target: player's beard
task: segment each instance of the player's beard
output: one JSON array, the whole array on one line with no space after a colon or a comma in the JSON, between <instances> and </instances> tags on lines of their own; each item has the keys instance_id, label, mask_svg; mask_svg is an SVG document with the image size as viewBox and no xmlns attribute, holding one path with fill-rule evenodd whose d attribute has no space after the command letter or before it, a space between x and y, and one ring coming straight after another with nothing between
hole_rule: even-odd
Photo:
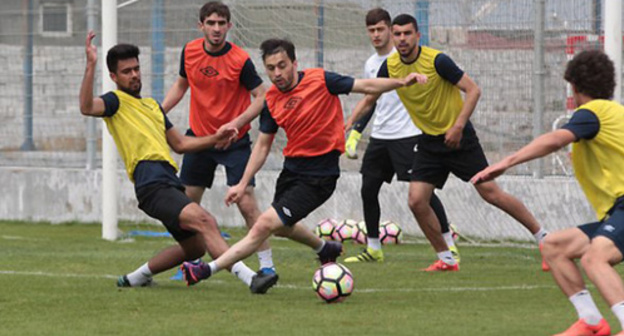
<instances>
[{"instance_id":1,"label":"player's beard","mask_svg":"<svg viewBox=\"0 0 624 336\"><path fill-rule=\"evenodd\" d=\"M142 83L140 79L129 83L131 84L127 87L120 87L121 91L125 92L135 97L140 97L140 93L142 88Z\"/></svg>"},{"instance_id":2,"label":"player's beard","mask_svg":"<svg viewBox=\"0 0 624 336\"><path fill-rule=\"evenodd\" d=\"M405 58L409 58L411 56L415 49L416 45L414 45L405 52L406 53L401 52L401 50L400 48L396 48L399 53L401 57Z\"/></svg>"}]
</instances>

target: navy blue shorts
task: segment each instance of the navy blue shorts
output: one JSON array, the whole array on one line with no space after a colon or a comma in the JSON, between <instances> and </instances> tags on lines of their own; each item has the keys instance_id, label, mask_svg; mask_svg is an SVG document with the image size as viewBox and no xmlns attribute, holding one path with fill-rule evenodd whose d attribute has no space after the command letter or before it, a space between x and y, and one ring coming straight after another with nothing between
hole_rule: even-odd
<instances>
[{"instance_id":1,"label":"navy blue shorts","mask_svg":"<svg viewBox=\"0 0 624 336\"><path fill-rule=\"evenodd\" d=\"M160 220L176 241L182 241L195 235L196 233L180 228L179 217L183 209L192 202L186 195L182 186L175 186L163 183L153 183L136 189L136 195L139 202L139 208L151 217Z\"/></svg>"},{"instance_id":2,"label":"navy blue shorts","mask_svg":"<svg viewBox=\"0 0 624 336\"><path fill-rule=\"evenodd\" d=\"M226 168L227 185L232 186L238 184L242 177L251 153L251 142L248 133L225 150L210 149L198 152L184 154L180 178L183 184L187 186L198 186L207 188L211 188L213 183L216 169L218 165L222 165ZM189 136L195 136L190 129L185 134ZM249 185L255 186L255 180L253 177Z\"/></svg>"},{"instance_id":3,"label":"navy blue shorts","mask_svg":"<svg viewBox=\"0 0 624 336\"><path fill-rule=\"evenodd\" d=\"M283 169L276 183L276 191L272 205L282 221L284 225L291 227L299 221L304 218L330 198L334 191L337 183L338 175L326 176L315 176L299 174L286 169Z\"/></svg>"},{"instance_id":4,"label":"navy blue shorts","mask_svg":"<svg viewBox=\"0 0 624 336\"><path fill-rule=\"evenodd\" d=\"M578 226L578 228L582 231L590 238L590 240L597 236L603 236L611 240L624 256L624 197L620 197L616 201L614 205L607 214L606 218L599 222L594 222Z\"/></svg>"}]
</instances>

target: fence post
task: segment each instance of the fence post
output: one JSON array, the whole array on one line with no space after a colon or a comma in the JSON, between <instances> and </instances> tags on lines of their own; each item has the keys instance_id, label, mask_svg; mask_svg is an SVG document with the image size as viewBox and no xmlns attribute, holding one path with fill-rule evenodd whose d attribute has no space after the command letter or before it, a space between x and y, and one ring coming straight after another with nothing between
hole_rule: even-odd
<instances>
[{"instance_id":1,"label":"fence post","mask_svg":"<svg viewBox=\"0 0 624 336\"><path fill-rule=\"evenodd\" d=\"M424 46L428 46L430 41L429 40L429 11L430 1L424 1L420 0L415 3L416 8L415 11L415 15L417 22L420 34L421 34L420 41L420 45Z\"/></svg>"},{"instance_id":2,"label":"fence post","mask_svg":"<svg viewBox=\"0 0 624 336\"><path fill-rule=\"evenodd\" d=\"M162 102L164 98L164 72L165 50L165 34L164 30L165 26L165 15L164 0L154 0L152 14L152 51L151 55L152 73L152 97L159 102Z\"/></svg>"},{"instance_id":3,"label":"fence post","mask_svg":"<svg viewBox=\"0 0 624 336\"><path fill-rule=\"evenodd\" d=\"M96 124L97 118L87 118L86 143L86 169L92 170L95 169L96 162L97 144L97 137L96 132L97 128ZM87 30L97 31L97 17L96 0L88 0L86 9L87 23ZM94 86L94 95L96 90Z\"/></svg>"},{"instance_id":4,"label":"fence post","mask_svg":"<svg viewBox=\"0 0 624 336\"><path fill-rule=\"evenodd\" d=\"M317 5L316 9L317 15L317 26L316 49L316 59L317 67L322 68L324 65L324 44L323 46L324 38L324 0L317 0Z\"/></svg>"},{"instance_id":5,"label":"fence post","mask_svg":"<svg viewBox=\"0 0 624 336\"><path fill-rule=\"evenodd\" d=\"M33 139L33 50L34 28L34 9L33 0L24 0L26 7L26 29L25 52L23 65L24 85L24 96L25 100L24 105L24 116L23 120L24 124L24 141L20 148L23 151L31 151L35 150Z\"/></svg>"},{"instance_id":6,"label":"fence post","mask_svg":"<svg viewBox=\"0 0 624 336\"><path fill-rule=\"evenodd\" d=\"M538 137L543 133L543 129L544 89L544 82L546 73L544 65L544 37L545 15L545 0L534 0L535 13L534 32L534 56L533 65L534 69L533 78L533 130L532 134L534 139ZM539 179L543 177L542 166L543 168L543 159L536 159L533 164L533 177Z\"/></svg>"}]
</instances>

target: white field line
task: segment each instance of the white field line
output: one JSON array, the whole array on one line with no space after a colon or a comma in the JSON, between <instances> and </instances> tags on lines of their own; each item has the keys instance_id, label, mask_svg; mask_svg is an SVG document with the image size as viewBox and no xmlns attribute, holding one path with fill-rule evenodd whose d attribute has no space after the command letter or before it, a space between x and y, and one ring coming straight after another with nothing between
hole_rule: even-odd
<instances>
[{"instance_id":1,"label":"white field line","mask_svg":"<svg viewBox=\"0 0 624 336\"><path fill-rule=\"evenodd\" d=\"M0 238L7 240L17 240L36 241L45 241L49 239L34 238L30 237L15 236L9 235L2 235Z\"/></svg>"},{"instance_id":2,"label":"white field line","mask_svg":"<svg viewBox=\"0 0 624 336\"><path fill-rule=\"evenodd\" d=\"M529 285L521 284L512 286L468 287L436 287L424 288L420 287L410 288L373 288L355 289L359 293L380 293L385 292L389 293L396 292L481 292L506 291L522 291L552 289L558 288L553 285ZM100 275L92 274L81 274L37 272L31 272L8 270L0 270L0 275L33 276L49 277L68 278L114 279L118 279L118 275L110 275L104 274ZM296 290L303 290L310 291L311 287L286 284L277 284L277 288ZM229 284L231 281L213 280L209 280L205 283L216 284ZM157 282L182 282L180 281L166 279L158 279Z\"/></svg>"}]
</instances>

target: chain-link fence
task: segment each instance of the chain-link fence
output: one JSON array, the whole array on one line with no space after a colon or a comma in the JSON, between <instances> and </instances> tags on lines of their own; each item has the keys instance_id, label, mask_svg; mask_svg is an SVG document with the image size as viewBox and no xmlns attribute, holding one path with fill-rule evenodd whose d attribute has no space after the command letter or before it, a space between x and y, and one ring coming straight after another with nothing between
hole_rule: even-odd
<instances>
[{"instance_id":1,"label":"chain-link fence","mask_svg":"<svg viewBox=\"0 0 624 336\"><path fill-rule=\"evenodd\" d=\"M366 35L364 17L368 10L377 6L385 7L391 14L410 13L419 19L424 43L445 52L480 85L483 94L472 118L489 159L493 162L532 139L535 113L540 113L542 130L547 131L566 114L566 87L562 77L567 58L566 48L600 47L600 38L590 38L602 34L603 1L593 0L547 0L544 20L543 45L545 64L544 91L533 92L534 75L539 69L534 69L535 0L434 0L430 1L318 0L314 1L278 0L256 1L225 1L231 8L233 26L228 39L249 51L259 72L268 84L258 50L261 40L272 37L287 37L296 44L300 68L322 66L328 70L358 77L362 76L364 62L374 52ZM0 166L87 166L89 143L94 147L95 167L99 166L99 138L101 123L97 122L97 130L93 132L78 111L78 92L84 69L84 42L90 15L99 27L100 1L78 0L15 0L0 2L0 59L4 70L0 80ZM125 3L120 0L118 14L118 41L140 45L143 76L143 94L161 99L178 75L180 51L185 42L201 36L197 28L198 12L204 1L142 0ZM559 155L545 161L541 173L545 175L561 175L569 172L566 155ZM175 125L182 129L187 127L189 93L169 115ZM355 94L342 97L345 113L349 113L361 96ZM282 135L275 144L272 167L277 168L284 139ZM343 160L342 169L356 172L360 162ZM536 94L544 97L543 110L537 110L534 102ZM521 166L512 173L531 174L531 166Z\"/></svg>"}]
</instances>

